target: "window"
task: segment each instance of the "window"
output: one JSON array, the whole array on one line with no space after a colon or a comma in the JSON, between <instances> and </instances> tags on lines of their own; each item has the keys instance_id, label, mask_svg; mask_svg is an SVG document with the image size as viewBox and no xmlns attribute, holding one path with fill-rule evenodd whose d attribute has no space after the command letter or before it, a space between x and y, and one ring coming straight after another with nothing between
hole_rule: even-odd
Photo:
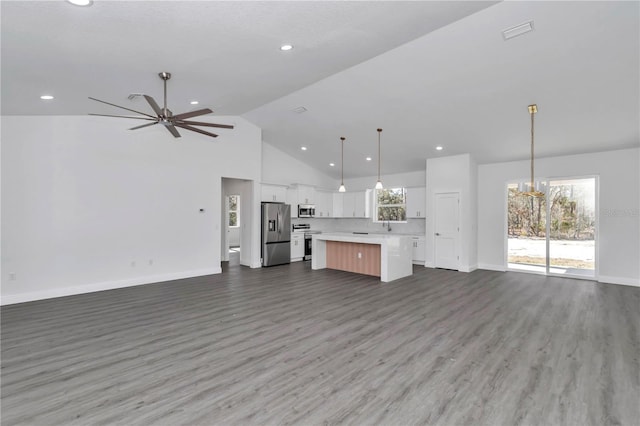
<instances>
[{"instance_id":1,"label":"window","mask_svg":"<svg viewBox=\"0 0 640 426\"><path fill-rule=\"evenodd\" d=\"M230 195L228 198L229 202L228 209L228 221L229 227L239 227L239 213L240 195Z\"/></svg>"},{"instance_id":2,"label":"window","mask_svg":"<svg viewBox=\"0 0 640 426\"><path fill-rule=\"evenodd\" d=\"M406 221L406 193L405 188L393 188L391 189L384 189L376 190L375 195L375 210L376 214L373 220L380 222L384 221L401 222Z\"/></svg>"}]
</instances>

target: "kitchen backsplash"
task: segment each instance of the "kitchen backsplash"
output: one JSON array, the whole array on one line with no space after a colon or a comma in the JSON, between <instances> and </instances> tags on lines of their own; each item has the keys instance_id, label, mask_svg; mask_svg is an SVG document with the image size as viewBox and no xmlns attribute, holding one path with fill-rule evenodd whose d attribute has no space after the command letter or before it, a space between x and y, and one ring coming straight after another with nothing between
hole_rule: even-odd
<instances>
[{"instance_id":1,"label":"kitchen backsplash","mask_svg":"<svg viewBox=\"0 0 640 426\"><path fill-rule=\"evenodd\" d=\"M375 223L370 219L365 218L359 219L349 219L341 218L329 219L325 218L321 219L315 218L292 218L292 224L309 223L312 229L327 232L357 232L386 233L387 229L380 223ZM390 233L420 235L425 235L425 219L408 219L406 223L391 223L391 229Z\"/></svg>"}]
</instances>

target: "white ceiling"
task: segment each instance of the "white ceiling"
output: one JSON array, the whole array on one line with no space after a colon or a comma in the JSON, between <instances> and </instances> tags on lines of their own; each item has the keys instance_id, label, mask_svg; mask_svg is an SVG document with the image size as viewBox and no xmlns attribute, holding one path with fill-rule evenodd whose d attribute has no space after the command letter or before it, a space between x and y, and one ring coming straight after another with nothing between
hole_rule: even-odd
<instances>
[{"instance_id":1,"label":"white ceiling","mask_svg":"<svg viewBox=\"0 0 640 426\"><path fill-rule=\"evenodd\" d=\"M369 176L377 174L377 127L382 127L382 174L425 169L425 158L469 152L481 163L528 158L529 150L529 103L537 103L536 152L540 157L638 146L640 142L640 6L638 2L328 2L195 2L181 1L127 2L94 0L92 7L80 8L61 1L2 1L2 115L79 115L91 112L116 113L120 111L88 100L88 95L136 109L147 108L140 99L127 100L129 93L145 93L162 100L162 83L156 75L162 70L174 73L169 83L169 106L179 113L193 108L188 102L195 98L218 114L241 115L263 128L263 140L329 175L340 178L340 136L345 136L345 177ZM500 30L534 19L535 31L505 42ZM38 98L43 93L52 93L57 99L45 103ZM281 52L278 47L285 42L295 46L291 52ZM299 115L290 110L303 105L308 111ZM436 144L446 147L441 153L434 150Z\"/></svg>"}]
</instances>

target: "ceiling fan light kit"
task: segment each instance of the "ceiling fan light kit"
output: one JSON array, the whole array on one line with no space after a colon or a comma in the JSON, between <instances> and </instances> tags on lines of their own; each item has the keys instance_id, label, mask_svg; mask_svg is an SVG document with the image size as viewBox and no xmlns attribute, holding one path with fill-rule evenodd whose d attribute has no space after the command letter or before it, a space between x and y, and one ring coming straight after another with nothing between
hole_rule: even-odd
<instances>
[{"instance_id":1,"label":"ceiling fan light kit","mask_svg":"<svg viewBox=\"0 0 640 426\"><path fill-rule=\"evenodd\" d=\"M218 135L192 126L217 127L215 128L233 129L234 125L217 124L205 122L189 121L187 119L207 114L213 113L212 109L206 108L175 115L172 112L167 106L167 82L171 77L171 73L167 72L160 72L159 77L163 80L164 90L164 105L162 109L151 96L142 94L153 110L156 116L139 111L117 105L91 97L89 99L135 113L141 116L129 116L89 113L89 115L112 117L145 120L151 122L130 128L129 130L135 130L159 124L164 125L167 130L176 138L182 137L176 128L180 128L188 130L212 137L217 137Z\"/></svg>"},{"instance_id":2,"label":"ceiling fan light kit","mask_svg":"<svg viewBox=\"0 0 640 426\"><path fill-rule=\"evenodd\" d=\"M528 110L530 114L531 122L531 155L530 166L531 178L529 188L529 190L523 193L524 195L532 197L542 197L546 194L537 190L536 189L534 179L534 117L537 112L537 104L533 104L528 106Z\"/></svg>"}]
</instances>

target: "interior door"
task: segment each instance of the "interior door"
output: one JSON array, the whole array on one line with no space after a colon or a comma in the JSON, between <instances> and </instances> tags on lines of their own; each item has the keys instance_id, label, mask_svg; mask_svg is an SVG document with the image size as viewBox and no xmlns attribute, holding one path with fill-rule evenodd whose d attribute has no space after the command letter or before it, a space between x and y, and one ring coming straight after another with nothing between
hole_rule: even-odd
<instances>
[{"instance_id":1,"label":"interior door","mask_svg":"<svg viewBox=\"0 0 640 426\"><path fill-rule=\"evenodd\" d=\"M435 244L435 267L440 268L459 270L459 193L441 193L436 194L435 207L435 234L434 238Z\"/></svg>"}]
</instances>

